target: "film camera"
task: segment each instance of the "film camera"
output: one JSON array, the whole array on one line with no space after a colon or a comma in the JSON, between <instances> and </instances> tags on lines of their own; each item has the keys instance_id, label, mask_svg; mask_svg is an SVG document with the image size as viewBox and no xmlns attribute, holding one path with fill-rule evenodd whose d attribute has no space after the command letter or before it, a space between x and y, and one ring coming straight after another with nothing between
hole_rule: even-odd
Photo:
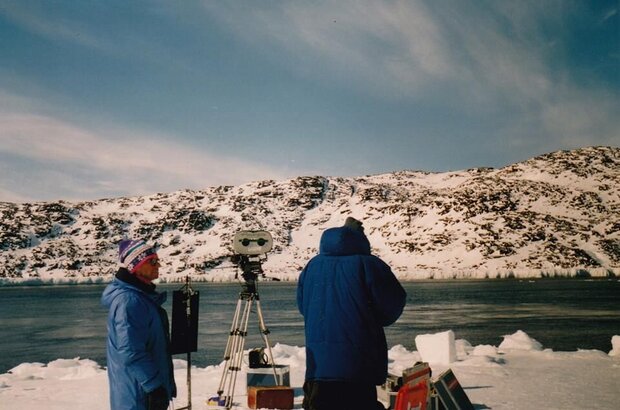
<instances>
[{"instance_id":1,"label":"film camera","mask_svg":"<svg viewBox=\"0 0 620 410\"><path fill-rule=\"evenodd\" d=\"M262 262L267 259L266 254L272 249L273 243L273 238L269 232L260 230L262 231L240 231L236 233L233 239L233 249L235 253L230 260L237 265L241 271L241 275L245 282L243 286L244 292L251 293L256 293L256 281L259 276L266 277L262 268ZM236 278L239 278L237 273Z\"/></svg>"},{"instance_id":2,"label":"film camera","mask_svg":"<svg viewBox=\"0 0 620 410\"><path fill-rule=\"evenodd\" d=\"M239 268L234 278L239 277L239 269L243 278L242 289L239 295L224 355L224 366L217 394L209 399L208 403L224 407L229 410L233 406L236 378L242 366L245 342L252 305L255 303L260 333L265 343L265 349L256 350L250 359L253 364L271 365L275 382L278 384L276 370L270 343L268 336L270 332L265 324L256 283L260 276L265 277L261 263L267 259L266 254L272 249L273 241L271 234L266 231L240 231L235 234L233 240L234 253L230 260Z\"/></svg>"}]
</instances>

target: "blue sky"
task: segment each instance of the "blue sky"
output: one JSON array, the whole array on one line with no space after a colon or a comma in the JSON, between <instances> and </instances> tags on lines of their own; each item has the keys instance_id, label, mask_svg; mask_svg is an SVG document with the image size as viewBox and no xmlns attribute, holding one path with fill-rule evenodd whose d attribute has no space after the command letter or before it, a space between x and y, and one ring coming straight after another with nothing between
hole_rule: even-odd
<instances>
[{"instance_id":1,"label":"blue sky","mask_svg":"<svg viewBox=\"0 0 620 410\"><path fill-rule=\"evenodd\" d=\"M620 21L618 1L523 0L519 1L377 1L355 0L319 1L150 1L0 0L0 201L80 200L239 184L260 179L282 179L301 175L356 176L403 170L447 171L485 166L500 167L551 151L597 145L620 146Z\"/></svg>"}]
</instances>

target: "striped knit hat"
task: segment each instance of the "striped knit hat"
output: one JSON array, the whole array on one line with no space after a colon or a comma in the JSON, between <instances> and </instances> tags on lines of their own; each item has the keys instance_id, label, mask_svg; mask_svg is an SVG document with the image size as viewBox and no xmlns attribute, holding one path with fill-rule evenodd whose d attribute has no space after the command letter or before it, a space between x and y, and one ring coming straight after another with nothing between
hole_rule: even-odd
<instances>
[{"instance_id":1,"label":"striped knit hat","mask_svg":"<svg viewBox=\"0 0 620 410\"><path fill-rule=\"evenodd\" d=\"M133 273L144 263L151 259L157 257L156 251L153 246L149 245L144 240L122 240L119 245L119 261L121 266Z\"/></svg>"}]
</instances>

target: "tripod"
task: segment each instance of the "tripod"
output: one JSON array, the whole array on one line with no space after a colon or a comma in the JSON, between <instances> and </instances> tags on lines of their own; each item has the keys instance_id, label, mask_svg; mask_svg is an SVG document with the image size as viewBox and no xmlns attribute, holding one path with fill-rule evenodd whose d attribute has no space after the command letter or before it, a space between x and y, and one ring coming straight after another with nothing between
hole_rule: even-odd
<instances>
[{"instance_id":1,"label":"tripod","mask_svg":"<svg viewBox=\"0 0 620 410\"><path fill-rule=\"evenodd\" d=\"M260 303L260 299L254 278L248 279L244 273L246 281L242 287L236 307L224 355L224 366L218 390L218 404L228 409L232 408L237 375L241 369L245 342L251 309L253 302L256 302L256 312L258 317L259 329L266 346L276 385L280 384L277 375L270 342L268 336L270 332L266 327Z\"/></svg>"}]
</instances>

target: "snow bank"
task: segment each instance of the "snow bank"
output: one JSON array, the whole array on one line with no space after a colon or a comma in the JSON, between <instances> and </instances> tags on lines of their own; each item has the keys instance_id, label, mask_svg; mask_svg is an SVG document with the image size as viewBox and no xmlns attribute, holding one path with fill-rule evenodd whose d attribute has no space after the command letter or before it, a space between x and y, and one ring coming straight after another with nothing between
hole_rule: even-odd
<instances>
[{"instance_id":1,"label":"snow bank","mask_svg":"<svg viewBox=\"0 0 620 410\"><path fill-rule=\"evenodd\" d=\"M480 409L491 408L495 410L594 408L598 410L616 410L620 380L620 360L618 356L594 350L582 350L575 352L554 352L550 349L541 351L541 345L522 331L504 337L503 348L487 345L472 346L465 340L452 341L450 331L423 337L420 345L426 347L445 363L431 366L435 378L450 367L475 407ZM0 376L0 408L27 410L65 410L69 408L96 410L109 410L107 373L96 363L87 359L57 359L49 363L23 363ZM277 363L289 365L291 386L295 389L295 409L300 409L303 396L302 388L305 370L305 348L277 343L272 349ZM206 408L205 401L216 393L223 368L222 364L203 368L192 367L192 404L197 409ZM389 349L389 373L398 374L422 359L420 352L409 350L400 344ZM174 409L187 405L186 361L175 359L174 364L179 396L175 401ZM246 385L247 362L238 376L233 410L247 409ZM613 352L620 350L620 336L612 338ZM458 358L448 364L444 362L454 359L450 349L456 350Z\"/></svg>"},{"instance_id":2,"label":"snow bank","mask_svg":"<svg viewBox=\"0 0 620 410\"><path fill-rule=\"evenodd\" d=\"M79 357L72 359L58 359L50 362L46 365L42 363L23 363L9 370L9 373L17 377L25 380L32 379L45 380L49 379L70 380L76 380L88 378L106 372L95 362L88 359L81 359Z\"/></svg>"}]
</instances>

